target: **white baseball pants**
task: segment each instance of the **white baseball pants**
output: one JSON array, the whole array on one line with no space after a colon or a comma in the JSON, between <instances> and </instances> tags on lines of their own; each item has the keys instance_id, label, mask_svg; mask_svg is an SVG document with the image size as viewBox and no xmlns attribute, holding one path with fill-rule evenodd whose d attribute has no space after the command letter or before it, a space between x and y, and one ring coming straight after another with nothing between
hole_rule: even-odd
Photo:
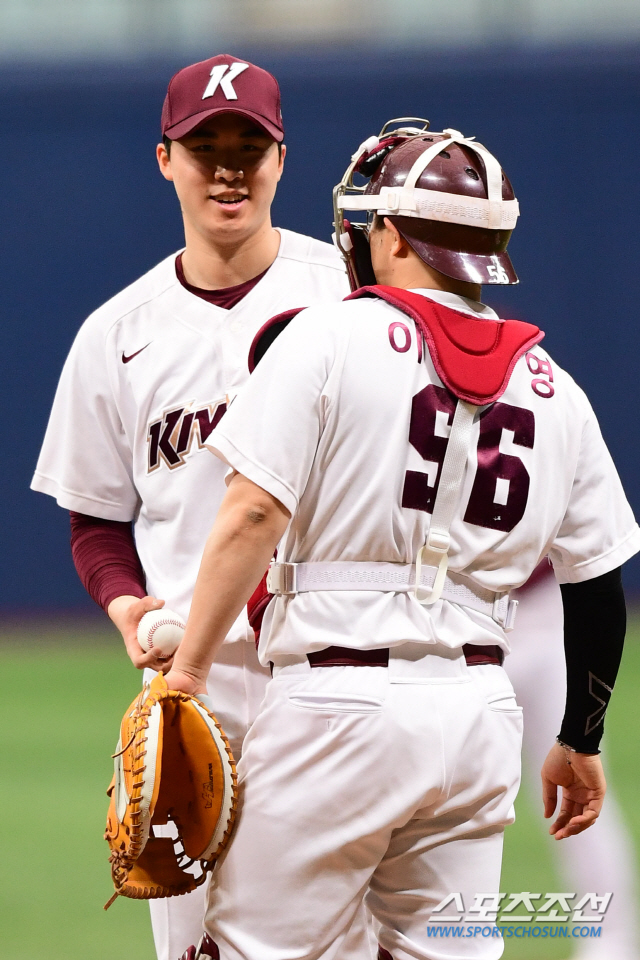
<instances>
[{"instance_id":1,"label":"white baseball pants","mask_svg":"<svg viewBox=\"0 0 640 960\"><path fill-rule=\"evenodd\" d=\"M340 960L363 898L381 926L379 941L395 960L455 960L500 958L504 946L498 937L434 938L429 932L431 911L449 893L461 893L465 904L473 904L475 894L499 891L503 828L512 818L520 771L521 717L509 680L500 666L467 668L462 652L414 643L393 649L389 667L310 667L306 659L275 671L258 716L247 737L240 767L241 807L235 836L211 881L205 927L227 960Z\"/></svg>"}]
</instances>

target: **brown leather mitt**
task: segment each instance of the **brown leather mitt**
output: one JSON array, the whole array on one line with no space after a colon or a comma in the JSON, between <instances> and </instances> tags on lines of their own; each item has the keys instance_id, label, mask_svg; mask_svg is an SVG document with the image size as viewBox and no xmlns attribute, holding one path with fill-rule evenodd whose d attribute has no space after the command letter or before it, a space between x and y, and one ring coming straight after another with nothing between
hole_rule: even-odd
<instances>
[{"instance_id":1,"label":"brown leather mitt","mask_svg":"<svg viewBox=\"0 0 640 960\"><path fill-rule=\"evenodd\" d=\"M208 697L197 698L177 691L169 691L163 674L158 674L133 702L125 713L115 754L115 774L108 791L110 802L105 837L111 849L110 862L115 891L105 909L120 895L137 899L149 899L189 893L203 882L230 838L235 818L237 802L237 781L234 760L225 735L207 704ZM153 827L173 823L177 838L154 835Z\"/></svg>"}]
</instances>

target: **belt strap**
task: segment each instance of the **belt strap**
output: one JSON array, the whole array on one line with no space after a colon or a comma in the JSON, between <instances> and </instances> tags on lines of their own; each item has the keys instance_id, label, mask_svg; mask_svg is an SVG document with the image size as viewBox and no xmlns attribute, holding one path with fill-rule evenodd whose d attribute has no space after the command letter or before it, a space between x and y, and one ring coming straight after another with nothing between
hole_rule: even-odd
<instances>
[{"instance_id":1,"label":"belt strap","mask_svg":"<svg viewBox=\"0 0 640 960\"><path fill-rule=\"evenodd\" d=\"M277 596L293 596L300 592L334 591L411 592L416 587L416 565L381 562L331 561L308 563L272 563L267 578L267 590ZM485 589L460 575L448 573L444 578L440 598L478 611L488 615L506 631L513 629L518 601L511 600L508 593L501 594ZM437 567L421 565L419 586L431 588L439 572Z\"/></svg>"},{"instance_id":2,"label":"belt strap","mask_svg":"<svg viewBox=\"0 0 640 960\"><path fill-rule=\"evenodd\" d=\"M308 653L307 658L312 668L320 666L357 666L361 665L374 666L388 666L389 658L389 648L366 650L347 648L336 646L332 646L321 650Z\"/></svg>"},{"instance_id":3,"label":"belt strap","mask_svg":"<svg viewBox=\"0 0 640 960\"><path fill-rule=\"evenodd\" d=\"M311 667L346 666L388 666L389 660L389 648L365 650L332 646L319 651L314 651L306 655ZM467 664L472 665L491 664L502 665L504 658L504 653L498 645L480 646L466 643L462 648Z\"/></svg>"}]
</instances>

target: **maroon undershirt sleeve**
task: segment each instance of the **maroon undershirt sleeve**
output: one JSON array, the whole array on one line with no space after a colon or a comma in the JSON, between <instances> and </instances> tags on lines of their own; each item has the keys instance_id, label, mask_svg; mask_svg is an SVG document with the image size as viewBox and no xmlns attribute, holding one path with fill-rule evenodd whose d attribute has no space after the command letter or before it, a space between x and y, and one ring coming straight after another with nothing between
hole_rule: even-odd
<instances>
[{"instance_id":1,"label":"maroon undershirt sleeve","mask_svg":"<svg viewBox=\"0 0 640 960\"><path fill-rule=\"evenodd\" d=\"M82 583L92 599L106 611L111 601L117 597L124 595L142 598L146 595L145 578L135 544L131 523L106 520L70 511L72 558Z\"/></svg>"}]
</instances>

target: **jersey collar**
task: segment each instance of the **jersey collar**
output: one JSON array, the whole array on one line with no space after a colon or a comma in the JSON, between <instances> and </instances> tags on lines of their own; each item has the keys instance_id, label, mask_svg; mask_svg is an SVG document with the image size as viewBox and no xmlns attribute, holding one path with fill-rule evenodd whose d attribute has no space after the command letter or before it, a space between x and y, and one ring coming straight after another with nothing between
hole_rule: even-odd
<instances>
[{"instance_id":1,"label":"jersey collar","mask_svg":"<svg viewBox=\"0 0 640 960\"><path fill-rule=\"evenodd\" d=\"M419 294L433 301L449 308L463 312L478 319L487 319L502 322L494 310L490 307L478 301L473 300L451 292L426 288L411 288L409 292Z\"/></svg>"}]
</instances>

